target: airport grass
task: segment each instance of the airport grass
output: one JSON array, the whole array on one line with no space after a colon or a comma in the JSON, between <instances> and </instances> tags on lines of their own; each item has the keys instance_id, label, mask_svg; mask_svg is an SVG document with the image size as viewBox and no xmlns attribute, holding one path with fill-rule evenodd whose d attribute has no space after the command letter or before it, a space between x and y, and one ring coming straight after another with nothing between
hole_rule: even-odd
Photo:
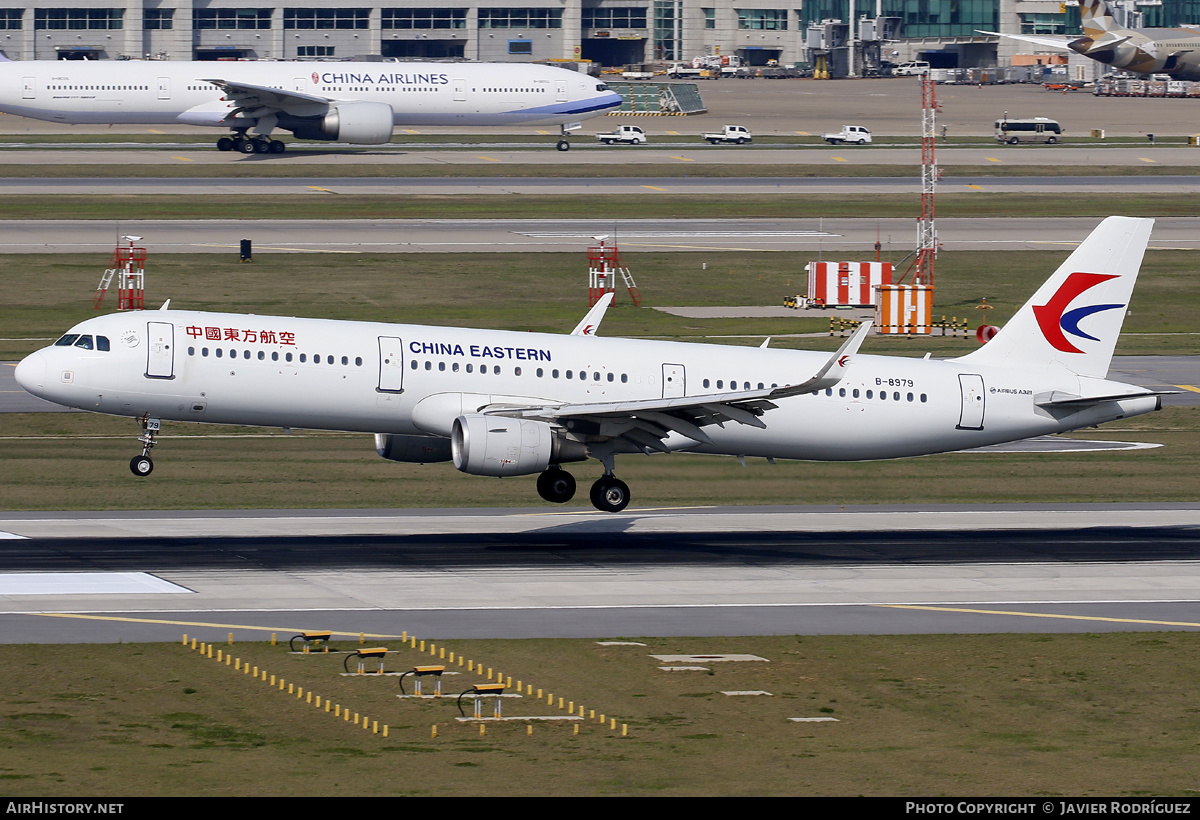
<instances>
[{"instance_id":1,"label":"airport grass","mask_svg":"<svg viewBox=\"0 0 1200 820\"><path fill-rule=\"evenodd\" d=\"M157 305L170 298L176 308L567 333L586 312L586 261L581 253L333 254L318 253L256 254L253 264L240 264L232 241L228 254L154 254L148 262L147 305ZM842 315L839 311L797 311L786 318L684 318L653 309L665 306L781 305L785 295L804 293L806 256L767 252L635 252L626 248L625 257L643 296L642 308L634 307L623 291L603 322L602 335L755 345L772 335L772 346L835 350L840 340L829 336L830 318ZM974 348L973 328L985 322L1002 325L1065 258L1068 250L1007 252L943 251L938 257L935 314L968 321L970 336L919 338L872 337L863 347L868 353L959 355ZM11 272L0 291L0 360L15 360L52 341L76 323L95 314L90 299L108 261L106 254L8 255ZM1200 337L1194 320L1200 311L1200 293L1194 285L1195 251L1155 249L1147 253L1117 354L1200 354ZM883 258L904 268L906 249L886 252ZM115 293L109 293L104 310L114 309ZM993 310L976 309L984 297Z\"/></svg>"},{"instance_id":2,"label":"airport grass","mask_svg":"<svg viewBox=\"0 0 1200 820\"><path fill-rule=\"evenodd\" d=\"M341 194L309 189L285 196L275 192L262 196L197 195L9 196L0 201L0 219L21 220L187 220L206 219L245 220L245 230L253 229L253 220L318 215L323 219L494 219L498 218L591 219L635 219L810 218L916 218L921 204L915 180L913 194L881 195L829 194L721 195L717 203L712 197L675 194L644 189L633 195L626 191L591 196L545 195L405 194L401 184L392 195ZM1052 219L1067 215L1062 195L988 192L985 182L980 190L959 193L944 191L938 194L939 217L1041 217ZM1189 194L1129 194L1122 194L1118 204L1107 198L1088 197L1071 201L1069 216L1104 218L1119 210L1121 215L1137 217L1195 217L1194 197ZM972 178L962 180L962 187L978 182Z\"/></svg>"},{"instance_id":3,"label":"airport grass","mask_svg":"<svg viewBox=\"0 0 1200 820\"><path fill-rule=\"evenodd\" d=\"M459 722L455 700L399 700L395 677L344 678L341 654L299 656L266 641L270 630L281 638L321 624L287 623L294 615L263 614L258 629L218 628L221 649L267 673L267 683L177 644L0 646L5 673L0 688L0 782L6 798L177 796L729 796L811 795L944 796L1194 796L1200 711L1183 693L1191 690L1200 671L1195 633L1044 634L647 638L639 645L603 646L592 640L447 641L443 648L534 690L535 696L504 701L504 716L564 716L557 699L589 713L583 721L515 721L485 725ZM386 739L307 703L307 692L388 727ZM368 644L389 646L388 669L407 669L431 659L397 640L370 636ZM751 654L764 660L745 662L662 663L651 655ZM456 694L484 677L464 671L442 679L444 691ZM659 666L699 666L708 671L667 672ZM305 699L288 693L286 686L303 686ZM554 696L553 706L536 698L537 690ZM223 643L226 631L237 633L234 646ZM180 616L180 633L196 631ZM820 722L792 722L789 718L826 718ZM350 637L334 646L354 648Z\"/></svg>"},{"instance_id":4,"label":"airport grass","mask_svg":"<svg viewBox=\"0 0 1200 820\"><path fill-rule=\"evenodd\" d=\"M528 507L548 509L536 494L534 476L499 479L463 475L448 464L400 464L378 458L370 435L226 427L168 422L154 452L156 470L150 479L133 478L126 464L139 450L137 425L132 420L79 413L0 414L0 497L6 510L64 510ZM1200 498L1200 408L1169 407L1159 412L1071 435L1086 440L1147 442L1163 446L1141 450L1051 453L966 452L892 461L842 463L748 460L745 468L733 457L686 455L624 456L618 460L618 473L633 489L632 508L796 504L838 505L1036 502L1192 502ZM585 488L602 472L597 463L569 465L582 490L565 509L588 510Z\"/></svg>"}]
</instances>

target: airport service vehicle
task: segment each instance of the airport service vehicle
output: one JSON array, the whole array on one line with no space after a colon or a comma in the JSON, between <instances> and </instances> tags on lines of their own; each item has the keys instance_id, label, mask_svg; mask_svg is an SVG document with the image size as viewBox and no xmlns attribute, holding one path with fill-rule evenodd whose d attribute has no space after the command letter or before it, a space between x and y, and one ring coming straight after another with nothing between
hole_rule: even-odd
<instances>
[{"instance_id":1,"label":"airport service vehicle","mask_svg":"<svg viewBox=\"0 0 1200 820\"><path fill-rule=\"evenodd\" d=\"M620 125L613 132L597 134L595 139L607 145L618 143L636 145L648 142L646 135L641 127L629 125Z\"/></svg>"},{"instance_id":2,"label":"airport service vehicle","mask_svg":"<svg viewBox=\"0 0 1200 820\"><path fill-rule=\"evenodd\" d=\"M248 153L281 153L286 144L270 136L276 130L289 131L299 139L370 145L388 143L396 126L560 125L559 151L569 150L568 133L580 127L580 121L619 107L622 99L603 83L582 73L555 67L527 64L445 63L78 61L0 61L0 111L30 118L70 124L186 124L230 129L230 135L218 139L217 148Z\"/></svg>"},{"instance_id":3,"label":"airport service vehicle","mask_svg":"<svg viewBox=\"0 0 1200 820\"><path fill-rule=\"evenodd\" d=\"M832 145L847 143L859 145L868 144L872 142L871 132L866 127L851 125L843 125L841 131L822 134L822 139Z\"/></svg>"},{"instance_id":4,"label":"airport service vehicle","mask_svg":"<svg viewBox=\"0 0 1200 820\"><path fill-rule=\"evenodd\" d=\"M619 513L630 501L630 489L614 475L617 455L687 452L747 457L842 461L897 458L979 447L1086 427L1159 409L1162 393L1105 378L1154 220L1113 217L1104 220L988 343L965 356L944 360L859 354L870 323L864 324L834 353L603 337L594 335L612 295L604 297L568 335L175 310L121 312L87 319L16 365L15 380L33 395L70 407L137 419L144 432L129 468L139 477L152 473L151 449L164 420L371 432L379 455L401 463L451 462L464 473L482 476L536 475L540 497L560 504L573 498L577 481L562 465L596 458L604 473L591 487L591 502L600 510Z\"/></svg>"},{"instance_id":5,"label":"airport service vehicle","mask_svg":"<svg viewBox=\"0 0 1200 820\"><path fill-rule=\"evenodd\" d=\"M1004 119L995 121L995 141L1014 145L1023 142L1039 142L1049 144L1056 144L1061 138L1064 132L1057 121L1042 117L1023 119Z\"/></svg>"},{"instance_id":6,"label":"airport service vehicle","mask_svg":"<svg viewBox=\"0 0 1200 820\"><path fill-rule=\"evenodd\" d=\"M892 71L893 76L917 76L928 73L931 68L930 63L926 61L909 61L895 66Z\"/></svg>"},{"instance_id":7,"label":"airport service vehicle","mask_svg":"<svg viewBox=\"0 0 1200 820\"><path fill-rule=\"evenodd\" d=\"M1131 29L1117 24L1105 0L1079 0L1081 23L1084 33L1082 37L1019 35L984 31L980 33L1028 42L1060 51L1077 53L1111 67L1143 75L1164 74L1173 80L1200 81L1200 32L1193 28L1157 28Z\"/></svg>"},{"instance_id":8,"label":"airport service vehicle","mask_svg":"<svg viewBox=\"0 0 1200 820\"><path fill-rule=\"evenodd\" d=\"M736 125L723 125L721 132L711 133L706 133L702 135L703 139L714 145L721 144L737 144L739 145L752 142L752 135L744 126Z\"/></svg>"}]
</instances>

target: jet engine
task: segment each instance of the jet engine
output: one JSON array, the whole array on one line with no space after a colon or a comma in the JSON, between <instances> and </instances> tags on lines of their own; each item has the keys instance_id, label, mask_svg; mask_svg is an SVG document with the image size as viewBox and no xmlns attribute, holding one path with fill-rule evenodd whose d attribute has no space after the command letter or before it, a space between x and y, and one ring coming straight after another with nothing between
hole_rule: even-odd
<instances>
[{"instance_id":1,"label":"jet engine","mask_svg":"<svg viewBox=\"0 0 1200 820\"><path fill-rule=\"evenodd\" d=\"M401 462L425 464L450 461L452 457L450 439L432 436L385 434L375 434L375 443L378 454L385 459Z\"/></svg>"},{"instance_id":2,"label":"jet engine","mask_svg":"<svg viewBox=\"0 0 1200 820\"><path fill-rule=\"evenodd\" d=\"M469 414L455 419L450 440L454 465L462 472L474 475L501 476L527 475L542 472L549 464L583 460L587 458L586 445L559 436L550 425L544 422L478 414Z\"/></svg>"},{"instance_id":3,"label":"jet engine","mask_svg":"<svg viewBox=\"0 0 1200 820\"><path fill-rule=\"evenodd\" d=\"M356 144L381 144L389 142L393 133L393 111L389 104L376 102L341 102L332 104L323 116L303 117L282 113L278 114L278 126L294 133L297 138L308 140L339 141Z\"/></svg>"}]
</instances>

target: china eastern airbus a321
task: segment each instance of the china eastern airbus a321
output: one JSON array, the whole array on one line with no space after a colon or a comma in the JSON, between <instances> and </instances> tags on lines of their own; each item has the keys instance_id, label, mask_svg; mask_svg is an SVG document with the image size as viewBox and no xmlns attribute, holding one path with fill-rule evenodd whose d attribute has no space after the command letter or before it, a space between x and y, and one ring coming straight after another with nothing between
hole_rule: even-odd
<instances>
[{"instance_id":1,"label":"china eastern airbus a321","mask_svg":"<svg viewBox=\"0 0 1200 820\"><path fill-rule=\"evenodd\" d=\"M252 153L282 153L286 144L269 136L277 129L292 132L297 138L370 145L388 143L396 126L558 125L562 129L557 149L568 151L567 135L583 120L617 108L622 99L602 82L581 73L557 67L528 64L446 63L385 63L98 61L0 61L0 111L25 117L69 124L180 124L229 128L232 135L219 138L217 148Z\"/></svg>"},{"instance_id":2,"label":"china eastern airbus a321","mask_svg":"<svg viewBox=\"0 0 1200 820\"><path fill-rule=\"evenodd\" d=\"M169 310L117 313L89 319L17 365L15 377L24 390L62 405L140 420L142 449L129 466L138 477L152 473L150 453L163 420L372 432L379 455L397 462L452 462L460 471L481 476L538 475L537 490L546 501L564 503L573 497L577 482L561 465L593 458L604 466L590 499L600 511L620 512L630 500L629 486L614 476L616 455L683 452L811 460L862 460L896 458L965 449L1081 428L1160 409L1161 393L1105 379L1152 227L1152 220L1114 217L1104 220L990 342L965 356L944 361L858 354L869 324L865 324L835 353L595 337L608 296L569 335Z\"/></svg>"}]
</instances>

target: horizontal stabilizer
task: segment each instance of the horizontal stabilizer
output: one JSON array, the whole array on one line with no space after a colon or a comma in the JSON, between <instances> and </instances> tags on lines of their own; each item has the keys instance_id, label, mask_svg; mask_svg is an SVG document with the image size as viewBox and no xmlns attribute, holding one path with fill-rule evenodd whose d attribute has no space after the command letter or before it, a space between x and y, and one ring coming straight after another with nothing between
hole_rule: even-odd
<instances>
[{"instance_id":1,"label":"horizontal stabilizer","mask_svg":"<svg viewBox=\"0 0 1200 820\"><path fill-rule=\"evenodd\" d=\"M1056 390L1045 393L1035 395L1034 404L1040 407L1059 407L1088 406L1102 403L1129 399L1181 394L1184 391L1170 390L1150 391L1089 396L1081 396Z\"/></svg>"}]
</instances>

